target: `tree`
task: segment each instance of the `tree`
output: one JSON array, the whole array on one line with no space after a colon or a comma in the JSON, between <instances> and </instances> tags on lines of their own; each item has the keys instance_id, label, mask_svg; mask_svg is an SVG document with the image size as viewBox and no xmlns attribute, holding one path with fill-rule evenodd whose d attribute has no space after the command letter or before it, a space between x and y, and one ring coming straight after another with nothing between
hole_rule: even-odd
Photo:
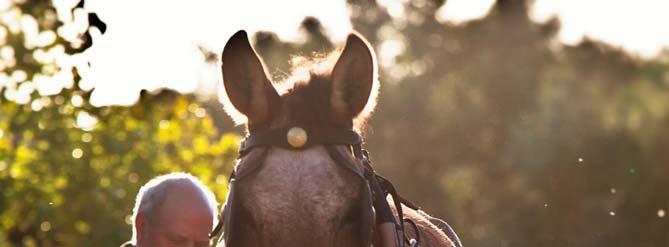
<instances>
[{"instance_id":1,"label":"tree","mask_svg":"<svg viewBox=\"0 0 669 247\"><path fill-rule=\"evenodd\" d=\"M1 30L9 30L6 42L2 44L3 68L0 101L0 246L115 246L128 239L131 232L129 222L135 196L140 186L156 175L174 171L191 172L211 188L222 202L226 193L227 177L236 153L239 137L235 134L224 134L216 129L210 115L196 97L167 90L152 93L144 92L138 103L132 106L115 106L93 107L89 101L91 90L81 89L76 69L61 67L56 60L43 58L79 52L91 44L84 41L87 31L70 37L54 36L56 30L65 24L55 19L55 11L49 1L26 1L9 7L3 14L16 16L11 21L24 20L23 28L16 29L15 23L2 23ZM40 83L61 83L65 88L47 92L39 91ZM34 33L41 35L40 39L34 38Z\"/></svg>"},{"instance_id":2,"label":"tree","mask_svg":"<svg viewBox=\"0 0 669 247\"><path fill-rule=\"evenodd\" d=\"M485 18L458 25L437 22L435 14L445 1L408 1L391 8L373 1L350 1L353 26L367 37L376 48L380 61L382 90L377 112L372 120L367 142L380 170L398 183L399 191L417 201L428 211L445 218L454 225L468 245L586 245L663 245L669 241L657 232L668 228L657 213L668 202L651 191L666 186L668 177L654 174L666 174L666 168L660 165L667 155L658 153L660 143L666 143L668 94L666 71L669 64L661 60L643 60L600 42L587 40L576 46L563 46L555 42L560 20L554 18L545 23L534 23L527 15L530 0L498 0ZM593 229L599 233L587 234Z\"/></svg>"}]
</instances>

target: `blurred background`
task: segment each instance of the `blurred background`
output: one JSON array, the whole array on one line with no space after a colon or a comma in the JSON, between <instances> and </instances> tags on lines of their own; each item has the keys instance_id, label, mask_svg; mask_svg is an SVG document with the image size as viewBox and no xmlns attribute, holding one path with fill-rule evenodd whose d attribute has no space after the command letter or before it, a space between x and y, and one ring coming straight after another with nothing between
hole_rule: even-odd
<instances>
[{"instance_id":1,"label":"blurred background","mask_svg":"<svg viewBox=\"0 0 669 247\"><path fill-rule=\"evenodd\" d=\"M669 246L669 85L669 42L667 4L660 1L631 1L467 0L290 1L223 3L211 1L148 1L2 0L0 10L0 246L117 246L131 236L130 217L134 198L140 186L154 176L172 171L189 171L201 179L224 201L228 176L244 128L235 126L223 111L219 55L229 35L242 28L254 33L252 41L275 81L288 77L293 55L309 56L335 50L351 30L357 30L369 40L377 52L382 84L379 105L366 131L367 144L379 172L393 180L401 193L434 215L446 219L458 232L465 246Z\"/></svg>"}]
</instances>

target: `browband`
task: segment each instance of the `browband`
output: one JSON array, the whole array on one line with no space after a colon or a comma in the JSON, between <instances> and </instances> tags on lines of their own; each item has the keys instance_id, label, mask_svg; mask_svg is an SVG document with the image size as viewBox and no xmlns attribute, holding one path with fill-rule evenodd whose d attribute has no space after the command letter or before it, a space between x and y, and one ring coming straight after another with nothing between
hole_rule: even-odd
<instances>
[{"instance_id":1,"label":"browband","mask_svg":"<svg viewBox=\"0 0 669 247\"><path fill-rule=\"evenodd\" d=\"M320 128L316 130L304 129L297 127L288 127L286 128L282 128L266 130L258 133L254 133L246 137L241 144L239 151L241 155L244 155L254 147L261 146L276 146L291 149L301 149L315 145L330 145L334 144L345 145L358 145L362 143L362 138L357 132L351 129L335 128L330 128L326 129ZM306 134L305 138L306 143L297 147L293 144L289 143L289 134L297 128L302 134Z\"/></svg>"}]
</instances>

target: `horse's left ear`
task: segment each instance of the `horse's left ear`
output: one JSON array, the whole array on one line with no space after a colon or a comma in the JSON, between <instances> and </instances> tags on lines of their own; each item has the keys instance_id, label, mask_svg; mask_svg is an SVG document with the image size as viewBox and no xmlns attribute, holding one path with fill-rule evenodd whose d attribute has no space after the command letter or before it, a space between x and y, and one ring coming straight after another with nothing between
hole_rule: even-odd
<instances>
[{"instance_id":1,"label":"horse's left ear","mask_svg":"<svg viewBox=\"0 0 669 247\"><path fill-rule=\"evenodd\" d=\"M336 117L352 119L360 115L365 115L373 110L376 102L376 96L378 89L376 78L376 64L373 50L363 38L356 34L350 34L347 38L345 46L341 54L332 71L332 93L330 97L330 102Z\"/></svg>"},{"instance_id":2,"label":"horse's left ear","mask_svg":"<svg viewBox=\"0 0 669 247\"><path fill-rule=\"evenodd\" d=\"M272 85L266 74L262 61L260 60L251 46L246 31L240 30L232 36L226 44L222 56L222 67L223 83L228 97L235 109L247 117L248 120L247 124L249 128L259 125L267 124L270 120L273 108L279 106L280 97Z\"/></svg>"}]
</instances>

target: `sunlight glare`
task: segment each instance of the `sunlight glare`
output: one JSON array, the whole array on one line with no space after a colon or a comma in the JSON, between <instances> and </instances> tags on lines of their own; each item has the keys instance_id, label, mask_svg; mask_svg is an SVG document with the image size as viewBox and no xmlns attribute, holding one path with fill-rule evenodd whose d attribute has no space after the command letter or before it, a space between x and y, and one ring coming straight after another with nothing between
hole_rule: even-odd
<instances>
[{"instance_id":1,"label":"sunlight glare","mask_svg":"<svg viewBox=\"0 0 669 247\"><path fill-rule=\"evenodd\" d=\"M138 99L140 90L145 89L151 91L164 87L187 93L193 92L200 88L218 88L221 83L220 73L203 73L219 66L206 63L198 45L220 54L228 38L239 29L244 29L251 34L261 30L273 31L283 40L300 40L299 25L306 16L316 16L336 42L342 42L351 29L346 3L342 1L269 1L260 3L259 1L227 2L208 0L199 0L187 2L141 1L121 0L123 1L86 1L85 9L97 13L107 24L107 31L103 36L96 29L91 31L94 45L85 52L79 55L73 65L82 72L82 80L96 89L91 96L91 103L96 106L114 104L128 105L133 103ZM77 31L75 27L68 27L73 31ZM162 6L158 10L154 7L158 5ZM148 19L148 10L152 10Z\"/></svg>"},{"instance_id":2,"label":"sunlight glare","mask_svg":"<svg viewBox=\"0 0 669 247\"><path fill-rule=\"evenodd\" d=\"M569 44L577 44L585 36L619 46L643 56L648 57L656 55L662 48L669 46L669 32L660 31L664 28L664 23L669 23L669 17L666 13L669 8L669 2L661 0L648 0L640 4L630 1L617 1L595 0L588 1L566 0L557 1L537 0L531 10L530 15L533 20L543 22L554 16L560 17L561 27L559 34L560 41ZM598 14L593 16L593 10Z\"/></svg>"},{"instance_id":3,"label":"sunlight glare","mask_svg":"<svg viewBox=\"0 0 669 247\"><path fill-rule=\"evenodd\" d=\"M15 34L21 32L21 12L19 8L15 6L13 7L12 7L8 10L1 12L0 13L0 21L4 24L6 28L8 28L10 33Z\"/></svg>"},{"instance_id":4,"label":"sunlight glare","mask_svg":"<svg viewBox=\"0 0 669 247\"><path fill-rule=\"evenodd\" d=\"M387 11L389 15L395 18L400 18L404 17L405 13L404 6L402 2L401 1L391 0L378 0L378 4L386 8Z\"/></svg>"},{"instance_id":5,"label":"sunlight glare","mask_svg":"<svg viewBox=\"0 0 669 247\"><path fill-rule=\"evenodd\" d=\"M43 221L40 225L40 229L45 232L50 231L51 229L51 225L49 221Z\"/></svg>"},{"instance_id":6,"label":"sunlight glare","mask_svg":"<svg viewBox=\"0 0 669 247\"><path fill-rule=\"evenodd\" d=\"M437 20L441 22L448 22L456 24L461 24L468 21L476 19L483 18L490 10L494 4L496 0L449 0L439 9L436 15Z\"/></svg>"},{"instance_id":7,"label":"sunlight glare","mask_svg":"<svg viewBox=\"0 0 669 247\"><path fill-rule=\"evenodd\" d=\"M76 107L80 107L82 106L84 102L82 97L79 95L76 94L72 96L71 101L72 105Z\"/></svg>"},{"instance_id":8,"label":"sunlight glare","mask_svg":"<svg viewBox=\"0 0 669 247\"><path fill-rule=\"evenodd\" d=\"M171 88L183 93L200 92L221 92L221 80L218 65L205 63L198 45L219 54L230 35L241 28L251 33L262 30L274 31L280 39L288 41L301 41L299 25L305 16L316 16L336 43L341 42L352 29L348 14L349 10L345 1L261 1L226 2L210 0L197 0L188 2L140 1L121 0L117 1L85 1L84 10L69 11L79 2L74 0L54 0L58 18L64 24L57 32L67 40L78 39L78 35L87 22L86 15L88 11L95 12L107 25L107 32L103 35L95 28L89 28L94 45L85 52L66 59L57 59L59 67L66 72L74 66L81 74L83 87L96 90L92 93L90 103L95 106L115 104L128 105L137 101L141 89L152 91L162 88ZM651 56L669 44L669 32L657 32L657 23L669 23L669 15L664 14L669 4L659 0L646 1L644 5L635 5L627 1L608 2L603 0L583 1L568 0L562 1L537 0L532 6L530 16L537 21L545 21L555 14L561 18L560 40L568 44L576 44L586 35L616 45L645 56ZM436 20L457 24L484 17L494 5L495 0L449 0L437 11ZM32 26L31 21L22 17L16 8L3 13L2 18L7 24L7 32L16 33L21 25ZM379 4L387 9L390 15L400 17L406 12L401 1L380 0ZM36 44L49 44L54 35L37 33ZM382 40L389 43L381 44L381 50L396 52L398 48L396 41ZM388 65L394 56L382 52L381 65ZM600 9L596 19L592 17L592 9ZM398 69L390 72L398 76L406 75ZM60 91L50 87L49 92Z\"/></svg>"},{"instance_id":9,"label":"sunlight glare","mask_svg":"<svg viewBox=\"0 0 669 247\"><path fill-rule=\"evenodd\" d=\"M21 27L22 31L24 34L24 46L29 49L31 49L35 47L35 39L37 38L38 32L38 26L37 22L32 15L23 15L21 18Z\"/></svg>"},{"instance_id":10,"label":"sunlight glare","mask_svg":"<svg viewBox=\"0 0 669 247\"><path fill-rule=\"evenodd\" d=\"M82 157L83 156L83 152L80 148L77 148L73 149L72 153L72 157L76 159L78 159Z\"/></svg>"},{"instance_id":11,"label":"sunlight glare","mask_svg":"<svg viewBox=\"0 0 669 247\"><path fill-rule=\"evenodd\" d=\"M6 44L7 40L7 36L8 34L7 30L4 26L0 26L0 45L2 45Z\"/></svg>"},{"instance_id":12,"label":"sunlight glare","mask_svg":"<svg viewBox=\"0 0 669 247\"><path fill-rule=\"evenodd\" d=\"M34 111L39 111L44 107L43 103L44 102L39 99L36 99L32 101L31 105L31 109Z\"/></svg>"},{"instance_id":13,"label":"sunlight glare","mask_svg":"<svg viewBox=\"0 0 669 247\"><path fill-rule=\"evenodd\" d=\"M97 123L99 121L95 117L87 113L87 112L82 111L77 114L76 122L76 126L81 129L87 131L88 131L92 130Z\"/></svg>"},{"instance_id":14,"label":"sunlight glare","mask_svg":"<svg viewBox=\"0 0 669 247\"><path fill-rule=\"evenodd\" d=\"M385 67L389 67L395 63L395 58L402 53L405 48L404 44L402 42L395 40L388 40L381 43L380 47L381 65Z\"/></svg>"}]
</instances>

